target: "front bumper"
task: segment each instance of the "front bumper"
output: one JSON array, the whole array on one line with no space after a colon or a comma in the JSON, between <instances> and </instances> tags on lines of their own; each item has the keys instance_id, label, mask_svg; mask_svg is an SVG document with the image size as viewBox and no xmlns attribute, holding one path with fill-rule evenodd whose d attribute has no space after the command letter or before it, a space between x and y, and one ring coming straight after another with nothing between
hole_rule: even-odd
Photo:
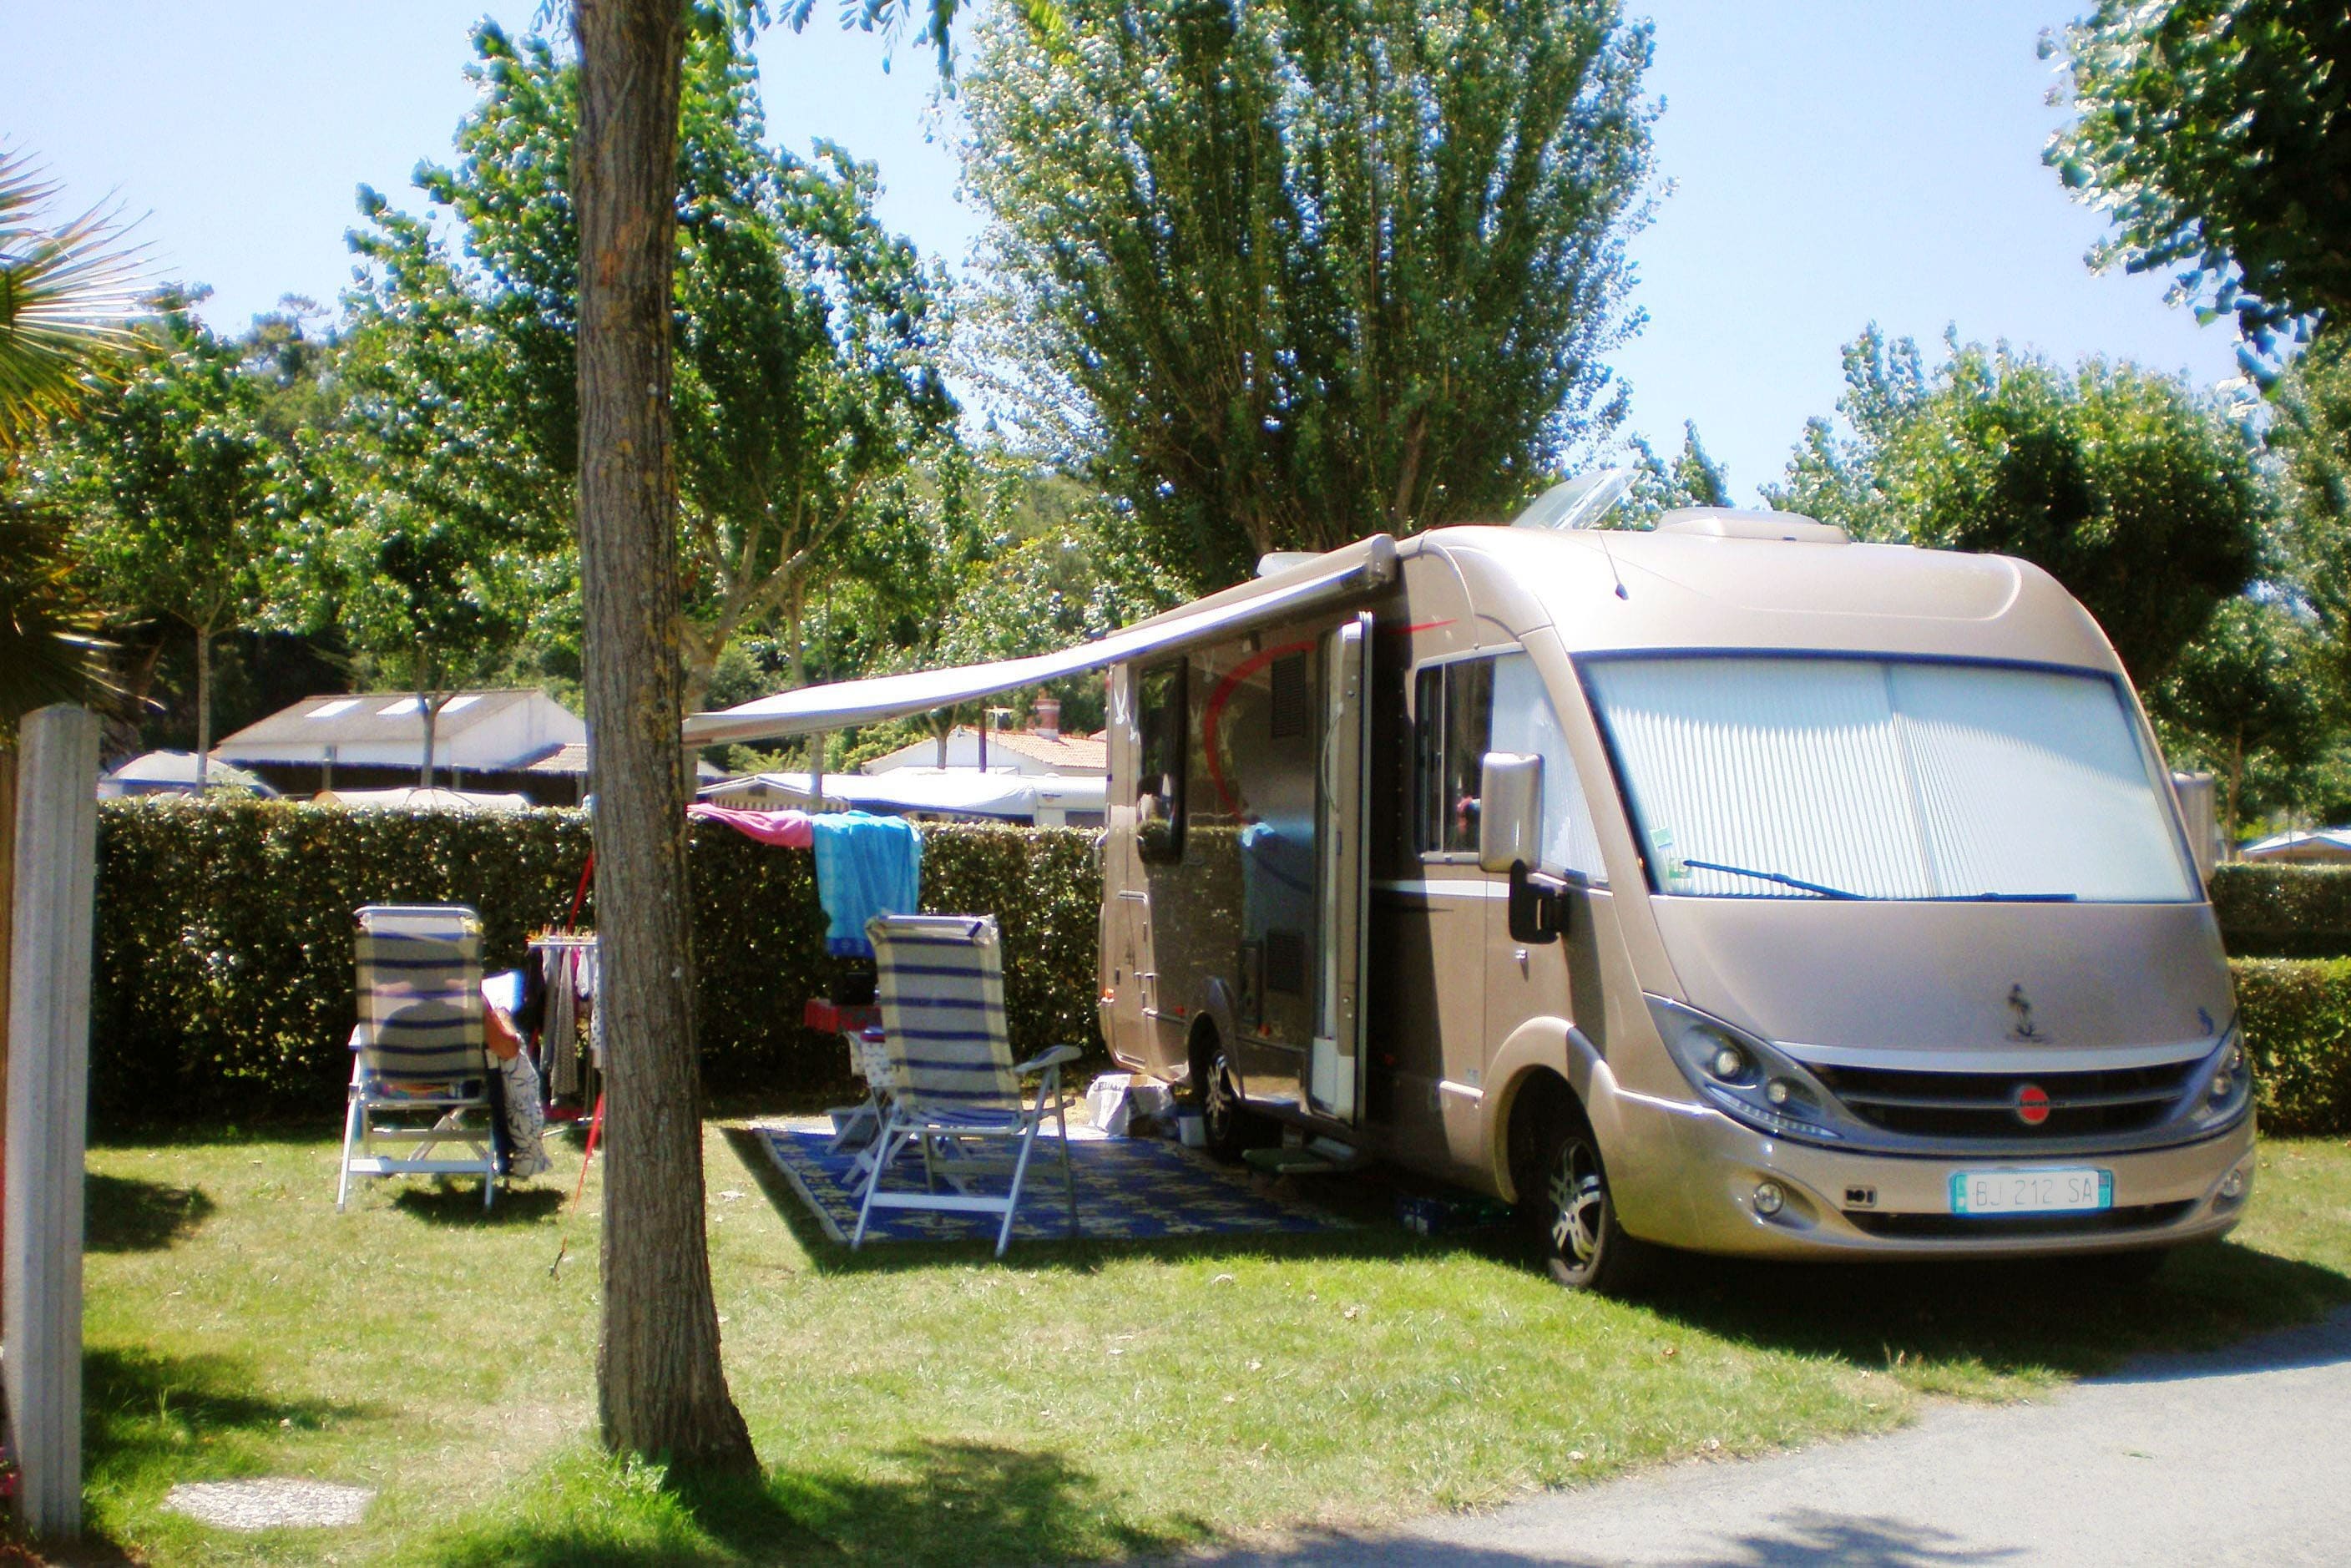
<instances>
[{"instance_id":1,"label":"front bumper","mask_svg":"<svg viewBox=\"0 0 2351 1568\"><path fill-rule=\"evenodd\" d=\"M2241 1218L2252 1192L2254 1126L2251 1114L2225 1133L2173 1147L2106 1155L1890 1156L1799 1144L1756 1132L1708 1107L1642 1095L1594 1083L1609 1104L1593 1106L1622 1220L1634 1234L1659 1243L1712 1253L1796 1259L1984 1257L2076 1253L2164 1247L2224 1235ZM2113 1174L2113 1211L2102 1217L1960 1218L1950 1214L1949 1180L1954 1171L2093 1166ZM1788 1197L1779 1214L1767 1218L1754 1211L1755 1186L1767 1179L1779 1183ZM2230 1172L2242 1170L2242 1187L2231 1198L2220 1193ZM1657 1152L1666 1156L1618 1159L1610 1146Z\"/></svg>"}]
</instances>

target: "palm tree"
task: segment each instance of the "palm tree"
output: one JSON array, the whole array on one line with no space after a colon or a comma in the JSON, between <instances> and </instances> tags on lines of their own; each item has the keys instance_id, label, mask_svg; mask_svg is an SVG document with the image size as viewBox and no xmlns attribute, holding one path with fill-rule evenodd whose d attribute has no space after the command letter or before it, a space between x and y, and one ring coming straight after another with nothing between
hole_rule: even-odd
<instances>
[{"instance_id":1,"label":"palm tree","mask_svg":"<svg viewBox=\"0 0 2351 1568\"><path fill-rule=\"evenodd\" d=\"M51 421L74 414L116 358L134 345L131 319L139 307L140 254L122 246L123 226L115 212L99 207L51 227L44 213L59 190L21 152L0 149L0 734L26 711L51 701L85 701L109 693L104 644L94 637L61 549L62 529L13 495L17 454Z\"/></svg>"}]
</instances>

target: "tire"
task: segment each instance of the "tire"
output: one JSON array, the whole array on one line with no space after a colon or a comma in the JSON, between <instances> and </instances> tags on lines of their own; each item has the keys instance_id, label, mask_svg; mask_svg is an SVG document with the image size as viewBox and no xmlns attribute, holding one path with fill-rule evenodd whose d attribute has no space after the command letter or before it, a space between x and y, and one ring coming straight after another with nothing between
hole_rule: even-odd
<instances>
[{"instance_id":1,"label":"tire","mask_svg":"<svg viewBox=\"0 0 2351 1568\"><path fill-rule=\"evenodd\" d=\"M1541 1158L1536 1167L1537 1179L1525 1207L1548 1273L1561 1287L1614 1297L1636 1293L1653 1276L1657 1255L1654 1248L1626 1233L1618 1220L1599 1145L1579 1110L1555 1111L1539 1123Z\"/></svg>"},{"instance_id":2,"label":"tire","mask_svg":"<svg viewBox=\"0 0 2351 1568\"><path fill-rule=\"evenodd\" d=\"M1196 1041L1194 1067L1196 1094L1202 1114L1207 1151L1217 1160L1237 1164L1256 1141L1256 1119L1248 1113L1238 1090L1227 1049L1212 1031Z\"/></svg>"}]
</instances>

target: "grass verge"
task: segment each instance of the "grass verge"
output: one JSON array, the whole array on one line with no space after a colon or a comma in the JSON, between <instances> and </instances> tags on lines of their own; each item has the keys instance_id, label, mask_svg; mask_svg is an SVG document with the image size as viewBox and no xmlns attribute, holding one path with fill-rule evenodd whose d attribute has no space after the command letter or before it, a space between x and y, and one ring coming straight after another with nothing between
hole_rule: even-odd
<instances>
[{"instance_id":1,"label":"grass verge","mask_svg":"<svg viewBox=\"0 0 2351 1568\"><path fill-rule=\"evenodd\" d=\"M1427 1510L1475 1506L1688 1454L1743 1454L1898 1424L1925 1395L2017 1398L2144 1351L2203 1347L2351 1301L2351 1143L2270 1143L2251 1219L2230 1241L2180 1255L2151 1286L2110 1291L2063 1268L1797 1269L1697 1264L1651 1302L1626 1306L1556 1291L1505 1241L1426 1242L1381 1225L1342 1237L1127 1246L1022 1246L999 1265L986 1248L876 1247L853 1257L805 1227L747 1137L713 1127L707 1142L713 1262L732 1385L769 1468L762 1484L695 1488L592 1448L596 1177L575 1220L559 1217L579 1155L483 1216L475 1188L370 1183L346 1216L332 1211L333 1143L262 1135L94 1149L88 1285L89 1500L103 1544L159 1563L1019 1563L1110 1559L1298 1528L1359 1528ZM258 1475L312 1477L379 1488L365 1522L347 1530L218 1532L161 1509L171 1483Z\"/></svg>"}]
</instances>

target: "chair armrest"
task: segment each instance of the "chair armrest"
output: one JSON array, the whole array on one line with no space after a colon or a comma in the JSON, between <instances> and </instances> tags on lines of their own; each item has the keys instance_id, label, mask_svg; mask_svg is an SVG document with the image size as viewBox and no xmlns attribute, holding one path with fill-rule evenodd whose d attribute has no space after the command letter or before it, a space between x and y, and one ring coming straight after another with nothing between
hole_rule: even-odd
<instances>
[{"instance_id":1,"label":"chair armrest","mask_svg":"<svg viewBox=\"0 0 2351 1568\"><path fill-rule=\"evenodd\" d=\"M1082 1049L1074 1045L1064 1044L1050 1047L1030 1059L1016 1065L1012 1071L1018 1074L1026 1074L1043 1071L1080 1060L1083 1056Z\"/></svg>"}]
</instances>

